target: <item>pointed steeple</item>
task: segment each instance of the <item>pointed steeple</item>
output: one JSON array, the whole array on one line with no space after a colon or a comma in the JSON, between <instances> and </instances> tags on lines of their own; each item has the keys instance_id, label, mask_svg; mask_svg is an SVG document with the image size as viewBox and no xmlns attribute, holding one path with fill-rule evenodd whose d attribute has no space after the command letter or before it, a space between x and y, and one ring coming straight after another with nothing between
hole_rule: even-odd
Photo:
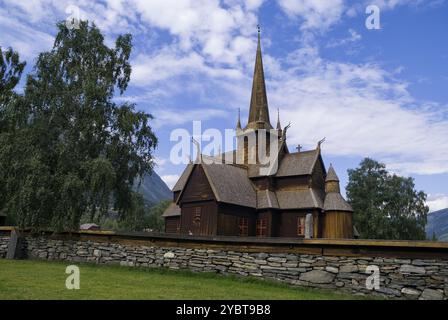
<instances>
[{"instance_id":1,"label":"pointed steeple","mask_svg":"<svg viewBox=\"0 0 448 320\"><path fill-rule=\"evenodd\" d=\"M340 188L339 179L331 163L326 176L325 185L325 193L324 206L323 208L327 215L333 212L338 212L341 214L345 212L350 213L354 211L348 202L344 199L340 193ZM346 219L340 220L348 224L346 228L342 228L336 232L342 232L341 234L327 234L326 238L327 237L342 238L352 238L352 216L350 219ZM326 232L335 232L334 230L328 230L324 232L324 236Z\"/></svg>"},{"instance_id":2,"label":"pointed steeple","mask_svg":"<svg viewBox=\"0 0 448 320\"><path fill-rule=\"evenodd\" d=\"M335 182L339 182L339 179L331 163L330 166L328 170L326 178L326 182L335 181Z\"/></svg>"},{"instance_id":3,"label":"pointed steeple","mask_svg":"<svg viewBox=\"0 0 448 320\"><path fill-rule=\"evenodd\" d=\"M261 48L260 32L260 28L258 25L258 43L257 47L252 89L250 106L248 123L246 128L257 129L272 129L272 125L270 124L268 104L266 90L263 66Z\"/></svg>"},{"instance_id":4,"label":"pointed steeple","mask_svg":"<svg viewBox=\"0 0 448 320\"><path fill-rule=\"evenodd\" d=\"M277 108L278 113L277 116L277 124L276 129L279 131L281 131L280 117L279 114L279 108Z\"/></svg>"},{"instance_id":5,"label":"pointed steeple","mask_svg":"<svg viewBox=\"0 0 448 320\"><path fill-rule=\"evenodd\" d=\"M241 130L242 129L241 125L240 112L240 108L238 108L238 118L236 127L237 131Z\"/></svg>"},{"instance_id":6,"label":"pointed steeple","mask_svg":"<svg viewBox=\"0 0 448 320\"><path fill-rule=\"evenodd\" d=\"M257 122L260 123L264 124L262 123L264 123L264 119L262 109L259 109L258 120Z\"/></svg>"},{"instance_id":7,"label":"pointed steeple","mask_svg":"<svg viewBox=\"0 0 448 320\"><path fill-rule=\"evenodd\" d=\"M325 181L325 189L326 193L340 193L340 190L339 179L332 165L331 163L327 173Z\"/></svg>"}]
</instances>

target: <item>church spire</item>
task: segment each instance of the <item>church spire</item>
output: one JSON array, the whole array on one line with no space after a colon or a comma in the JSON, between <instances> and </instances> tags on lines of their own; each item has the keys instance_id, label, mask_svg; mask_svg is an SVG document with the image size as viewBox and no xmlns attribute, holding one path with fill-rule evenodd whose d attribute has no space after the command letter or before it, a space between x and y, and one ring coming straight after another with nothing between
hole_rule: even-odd
<instances>
[{"instance_id":1,"label":"church spire","mask_svg":"<svg viewBox=\"0 0 448 320\"><path fill-rule=\"evenodd\" d=\"M268 104L266 90L263 66L261 48L260 32L260 28L258 25L258 42L257 46L256 57L253 80L249 116L248 123L246 128L257 129L272 129L272 125L270 124Z\"/></svg>"},{"instance_id":2,"label":"church spire","mask_svg":"<svg viewBox=\"0 0 448 320\"><path fill-rule=\"evenodd\" d=\"M277 124L276 129L279 131L281 131L280 117L279 112L279 108L277 108L278 113L277 116Z\"/></svg>"},{"instance_id":3,"label":"church spire","mask_svg":"<svg viewBox=\"0 0 448 320\"><path fill-rule=\"evenodd\" d=\"M240 108L238 108L238 117L236 129L239 130L243 129L242 128L241 126L240 113Z\"/></svg>"}]
</instances>

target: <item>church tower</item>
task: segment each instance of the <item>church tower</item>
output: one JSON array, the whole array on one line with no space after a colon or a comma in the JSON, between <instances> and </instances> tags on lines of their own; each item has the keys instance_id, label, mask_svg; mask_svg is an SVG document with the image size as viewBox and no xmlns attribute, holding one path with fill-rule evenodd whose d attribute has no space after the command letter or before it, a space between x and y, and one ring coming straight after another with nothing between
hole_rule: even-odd
<instances>
[{"instance_id":1,"label":"church tower","mask_svg":"<svg viewBox=\"0 0 448 320\"><path fill-rule=\"evenodd\" d=\"M352 208L345 200L340 193L340 186L339 179L331 163L326 176L325 185L325 193L326 193L324 201L324 217L323 238L353 238L353 212Z\"/></svg>"},{"instance_id":2,"label":"church tower","mask_svg":"<svg viewBox=\"0 0 448 320\"><path fill-rule=\"evenodd\" d=\"M258 39L253 79L248 122L246 126L242 128L239 114L236 130L237 140L237 159L238 163L247 165L250 164L258 164L260 160L258 155L259 149L265 147L267 156L270 156L270 139L280 139L281 135L281 130L272 130L274 129L270 122L270 119L265 80L261 48L260 27L258 27ZM279 119L276 127L280 127Z\"/></svg>"}]
</instances>

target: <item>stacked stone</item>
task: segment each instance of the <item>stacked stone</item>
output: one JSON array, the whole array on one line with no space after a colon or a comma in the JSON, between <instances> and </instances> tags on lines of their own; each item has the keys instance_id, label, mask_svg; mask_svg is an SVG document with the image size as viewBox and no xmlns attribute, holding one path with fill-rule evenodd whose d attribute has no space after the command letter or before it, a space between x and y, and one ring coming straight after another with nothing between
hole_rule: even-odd
<instances>
[{"instance_id":1,"label":"stacked stone","mask_svg":"<svg viewBox=\"0 0 448 320\"><path fill-rule=\"evenodd\" d=\"M231 251L170 247L146 246L138 242L134 244L129 240L126 244L102 242L66 240L56 240L42 237L38 238L27 237L24 242L24 250L29 258L53 260L63 260L73 262L91 262L99 264L114 264L132 267L186 269L196 272L212 272L229 275L249 276L280 281L291 285L336 290L358 295L366 295L375 294L397 299L448 299L448 260L398 259L388 258L328 256L301 254ZM369 290L365 284L370 273L366 273L366 268L371 265L378 266L380 273L380 289ZM0 255L4 256L7 249L7 238L0 238Z\"/></svg>"},{"instance_id":2,"label":"stacked stone","mask_svg":"<svg viewBox=\"0 0 448 320\"><path fill-rule=\"evenodd\" d=\"M8 237L0 237L0 258L5 258L8 250L8 245L10 238Z\"/></svg>"}]
</instances>

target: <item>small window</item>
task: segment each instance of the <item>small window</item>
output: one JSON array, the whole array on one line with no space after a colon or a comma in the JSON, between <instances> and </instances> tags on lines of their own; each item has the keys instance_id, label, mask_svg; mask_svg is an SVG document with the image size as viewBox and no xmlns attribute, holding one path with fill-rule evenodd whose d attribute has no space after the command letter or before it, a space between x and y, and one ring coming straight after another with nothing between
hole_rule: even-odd
<instances>
[{"instance_id":1,"label":"small window","mask_svg":"<svg viewBox=\"0 0 448 320\"><path fill-rule=\"evenodd\" d=\"M258 236L263 237L267 236L267 219L263 218L265 219L259 219L257 220L256 231L257 231L256 234Z\"/></svg>"},{"instance_id":2,"label":"small window","mask_svg":"<svg viewBox=\"0 0 448 320\"><path fill-rule=\"evenodd\" d=\"M194 207L193 210L193 223L199 225L201 221L201 207Z\"/></svg>"},{"instance_id":3,"label":"small window","mask_svg":"<svg viewBox=\"0 0 448 320\"><path fill-rule=\"evenodd\" d=\"M297 220L297 235L300 236L304 236L305 234L305 217L298 217Z\"/></svg>"},{"instance_id":4,"label":"small window","mask_svg":"<svg viewBox=\"0 0 448 320\"><path fill-rule=\"evenodd\" d=\"M239 218L239 235L242 236L248 236L248 218Z\"/></svg>"}]
</instances>

